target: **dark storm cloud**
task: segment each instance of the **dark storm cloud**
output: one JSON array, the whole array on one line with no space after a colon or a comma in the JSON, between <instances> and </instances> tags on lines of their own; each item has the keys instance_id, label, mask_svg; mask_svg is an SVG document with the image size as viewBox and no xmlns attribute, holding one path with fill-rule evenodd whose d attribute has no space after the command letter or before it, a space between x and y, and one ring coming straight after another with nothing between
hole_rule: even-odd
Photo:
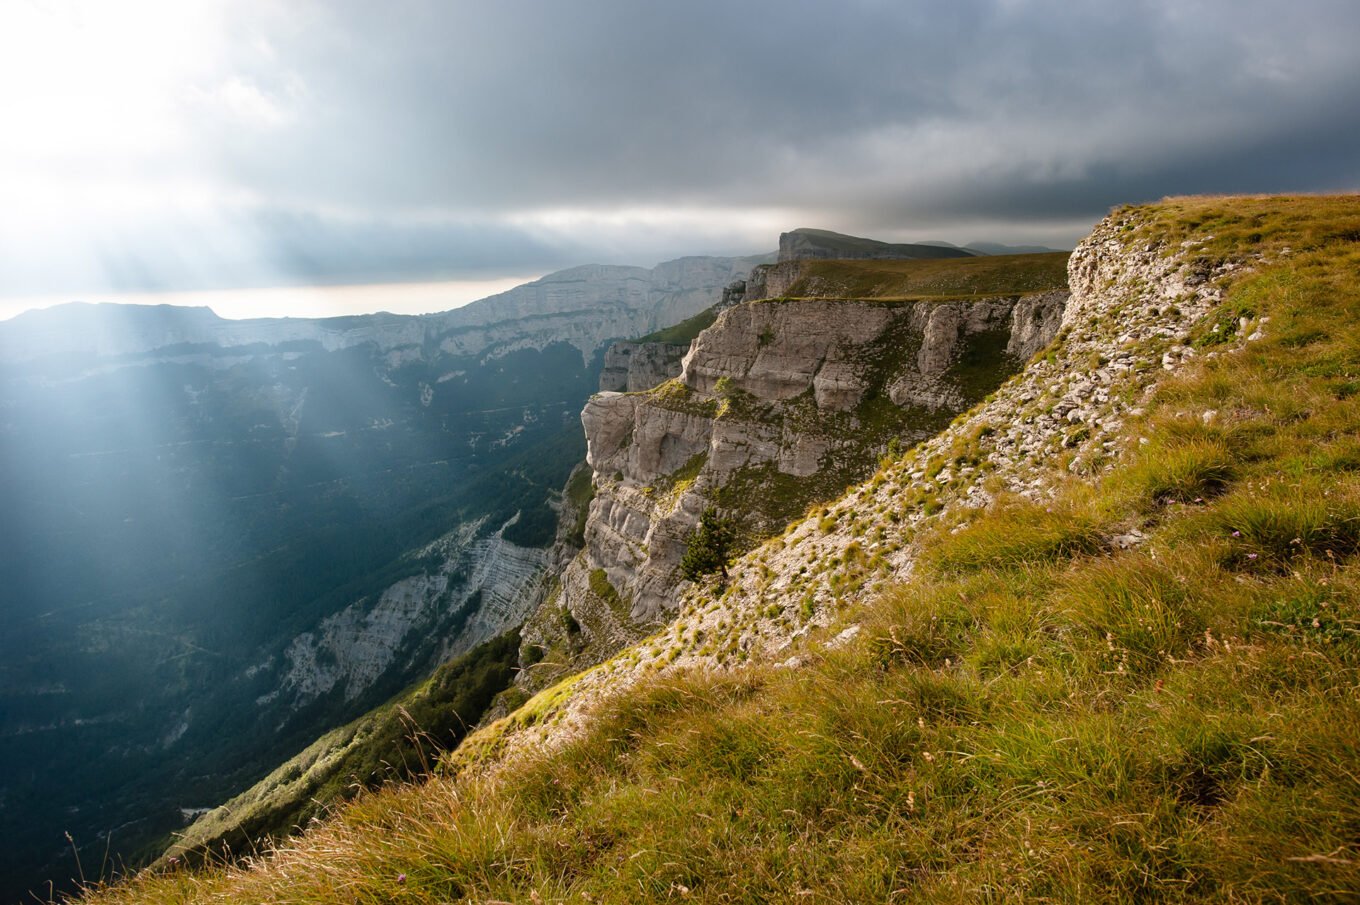
<instances>
[{"instance_id":1,"label":"dark storm cloud","mask_svg":"<svg viewBox=\"0 0 1360 905\"><path fill-rule=\"evenodd\" d=\"M1360 53L1360 5L1350 0L1129 0L1083 3L1010 0L781 2L591 0L238 2L226 4L224 53L214 77L191 85L180 113L186 144L171 169L205 185L206 203L115 218L86 216L47 235L13 226L0 253L0 290L59 280L133 287L439 278L541 271L584 261L648 263L686 253L748 253L772 248L781 228L820 226L884 238L1071 242L1112 205L1175 193L1325 190L1360 186ZM160 186L164 160L122 164L144 186ZM97 248L76 266L70 248Z\"/></svg>"},{"instance_id":2,"label":"dark storm cloud","mask_svg":"<svg viewBox=\"0 0 1360 905\"><path fill-rule=\"evenodd\" d=\"M125 223L75 241L90 259L85 267L72 267L70 245L56 248L31 247L0 255L0 285L13 294L182 291L298 284L377 283L412 279L479 279L568 267L597 251L566 241L548 243L512 226L485 222L414 222L397 219L335 219L293 209L270 207L238 211L206 220L190 216Z\"/></svg>"},{"instance_id":3,"label":"dark storm cloud","mask_svg":"<svg viewBox=\"0 0 1360 905\"><path fill-rule=\"evenodd\" d=\"M1278 3L955 3L828 2L647 4L626 0L584 2L347 4L299 21L279 45L280 59L295 67L315 102L297 133L281 130L272 140L224 146L228 170L245 183L306 203L321 200L375 209L441 207L494 212L563 206L752 205L837 209L887 196L930 213L1023 217L1029 204L1086 215L1131 190L1154 194L1196 189L1195 176L1235 174L1217 183L1247 189L1326 187L1355 181L1360 60L1350 43L1360 29L1360 6L1345 2L1298 2L1283 16Z\"/></svg>"}]
</instances>

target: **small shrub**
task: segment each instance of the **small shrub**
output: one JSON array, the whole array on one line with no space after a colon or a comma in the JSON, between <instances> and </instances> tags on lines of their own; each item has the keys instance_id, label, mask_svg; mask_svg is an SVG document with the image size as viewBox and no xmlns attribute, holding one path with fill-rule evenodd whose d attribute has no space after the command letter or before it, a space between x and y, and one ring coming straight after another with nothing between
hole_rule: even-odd
<instances>
[{"instance_id":1,"label":"small shrub","mask_svg":"<svg viewBox=\"0 0 1360 905\"><path fill-rule=\"evenodd\" d=\"M723 516L713 507L707 507L702 513L699 524L687 543L680 565L681 574L688 580L698 582L708 575L718 573L722 583L727 582L729 562L736 542L736 533L731 521Z\"/></svg>"}]
</instances>

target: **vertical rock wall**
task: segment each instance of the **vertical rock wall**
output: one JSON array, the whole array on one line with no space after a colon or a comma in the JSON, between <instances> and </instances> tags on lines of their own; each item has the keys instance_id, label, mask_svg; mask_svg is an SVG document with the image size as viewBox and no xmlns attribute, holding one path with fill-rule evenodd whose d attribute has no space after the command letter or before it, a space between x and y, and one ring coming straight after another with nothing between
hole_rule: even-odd
<instances>
[{"instance_id":1,"label":"vertical rock wall","mask_svg":"<svg viewBox=\"0 0 1360 905\"><path fill-rule=\"evenodd\" d=\"M682 358L688 350L688 345L669 343L616 341L605 350L599 388L603 391L638 392L650 389L665 381L680 376Z\"/></svg>"},{"instance_id":2,"label":"vertical rock wall","mask_svg":"<svg viewBox=\"0 0 1360 905\"><path fill-rule=\"evenodd\" d=\"M688 538L705 506L715 505L737 521L747 544L774 533L811 503L833 497L849 485L868 476L890 441L906 447L936 433L960 412L983 398L1056 335L1068 293L1051 292L1036 295L947 302L892 302L801 300L747 302L728 310L690 346L680 376L645 393L601 393L591 399L582 414L596 489L585 530L585 548L564 572L558 602L587 633L609 602L611 631L631 627L634 637L675 607L684 585L678 567Z\"/></svg>"}]
</instances>

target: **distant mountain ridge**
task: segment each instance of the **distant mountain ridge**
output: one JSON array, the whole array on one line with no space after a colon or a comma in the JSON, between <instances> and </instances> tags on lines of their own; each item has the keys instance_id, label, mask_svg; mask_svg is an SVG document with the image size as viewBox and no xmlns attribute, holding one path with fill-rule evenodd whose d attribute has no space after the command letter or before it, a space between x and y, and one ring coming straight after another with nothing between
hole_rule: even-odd
<instances>
[{"instance_id":1,"label":"distant mountain ridge","mask_svg":"<svg viewBox=\"0 0 1360 905\"><path fill-rule=\"evenodd\" d=\"M1029 254L1045 254L1069 251L1071 249L1062 249L1034 244L1012 245L987 241L980 241L970 242L960 246L947 242L936 240L928 240L919 244L951 248L960 248L978 255L991 256Z\"/></svg>"},{"instance_id":2,"label":"distant mountain ridge","mask_svg":"<svg viewBox=\"0 0 1360 905\"><path fill-rule=\"evenodd\" d=\"M974 253L960 248L929 244L888 243L877 240L847 235L827 230L808 228L800 228L781 234L779 244L779 262L806 259L928 259L971 257Z\"/></svg>"},{"instance_id":3,"label":"distant mountain ridge","mask_svg":"<svg viewBox=\"0 0 1360 905\"><path fill-rule=\"evenodd\" d=\"M610 338L641 335L684 319L709 306L727 284L770 256L740 257L684 257L649 268L617 265L587 265L566 269L449 311L423 315L379 313L329 318L266 318L225 320L206 307L72 303L24 313L0 324L0 362L24 361L50 355L125 356L178 347L212 345L226 349L263 344L317 343L328 352L374 342L382 351L434 341L447 354L474 354L548 345L561 340L577 347L587 359Z\"/></svg>"},{"instance_id":4,"label":"distant mountain ridge","mask_svg":"<svg viewBox=\"0 0 1360 905\"><path fill-rule=\"evenodd\" d=\"M131 861L161 850L188 812L224 801L323 734L429 675L432 668L521 623L543 593L563 485L585 452L577 413L597 386L604 345L675 324L717 303L727 286L762 258L683 258L651 267L591 265L565 270L452 311L418 316L383 313L333 318L223 319L207 308L69 304L0 321L0 590L0 839L0 903L49 877L76 876L66 832L97 863L115 826L109 857Z\"/></svg>"}]
</instances>

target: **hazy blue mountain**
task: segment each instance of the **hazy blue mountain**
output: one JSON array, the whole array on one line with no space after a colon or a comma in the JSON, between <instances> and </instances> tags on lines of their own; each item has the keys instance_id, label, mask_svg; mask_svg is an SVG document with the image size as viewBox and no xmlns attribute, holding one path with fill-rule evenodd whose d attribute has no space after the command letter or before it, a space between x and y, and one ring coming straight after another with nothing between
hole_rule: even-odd
<instances>
[{"instance_id":1,"label":"hazy blue mountain","mask_svg":"<svg viewBox=\"0 0 1360 905\"><path fill-rule=\"evenodd\" d=\"M692 257L653 268L578 267L452 312L435 315L226 321L206 309L78 304L28 313L0 326L0 663L0 901L52 875L71 876L66 831L80 844L87 874L106 850L129 861L155 847L195 809L218 804L325 731L383 701L448 658L519 622L535 601L556 521L555 498L584 451L578 414L597 383L603 347L611 337L638 336L709 307L749 261Z\"/></svg>"}]
</instances>

